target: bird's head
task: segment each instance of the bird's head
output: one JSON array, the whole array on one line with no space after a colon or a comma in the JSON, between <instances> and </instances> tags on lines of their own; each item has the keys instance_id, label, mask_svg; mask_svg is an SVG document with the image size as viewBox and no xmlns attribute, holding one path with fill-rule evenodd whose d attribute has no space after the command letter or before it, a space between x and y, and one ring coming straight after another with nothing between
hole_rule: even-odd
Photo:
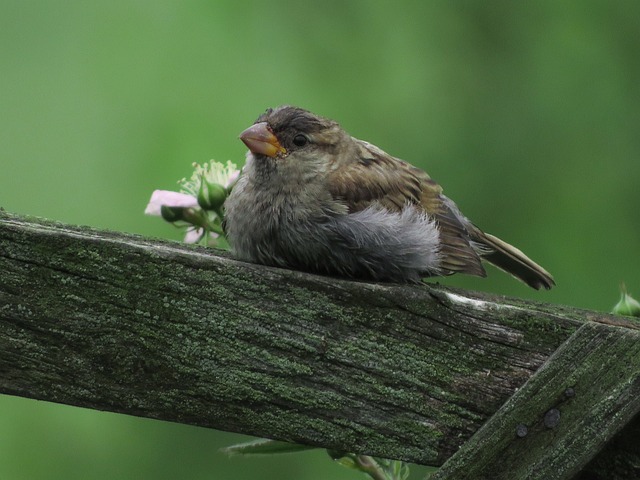
<instances>
[{"instance_id":1,"label":"bird's head","mask_svg":"<svg viewBox=\"0 0 640 480\"><path fill-rule=\"evenodd\" d=\"M249 149L249 158L255 165L256 170L266 169L297 177L294 172L306 177L321 174L327 171L336 160L349 150L352 139L336 122L316 115L301 108L290 106L282 106L274 109L269 109L259 117L254 124L240 134L240 138Z\"/></svg>"}]
</instances>

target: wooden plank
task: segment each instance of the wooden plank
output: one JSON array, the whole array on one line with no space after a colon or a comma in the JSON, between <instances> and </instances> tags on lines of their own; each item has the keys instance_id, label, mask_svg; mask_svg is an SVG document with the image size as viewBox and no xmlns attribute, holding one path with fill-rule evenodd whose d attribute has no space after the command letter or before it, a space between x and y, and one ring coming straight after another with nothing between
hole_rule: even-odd
<instances>
[{"instance_id":1,"label":"wooden plank","mask_svg":"<svg viewBox=\"0 0 640 480\"><path fill-rule=\"evenodd\" d=\"M0 392L43 400L191 424L331 448L439 466L511 396L578 327L589 312L567 309L558 314L548 305L429 286L412 286L355 282L242 263L211 249L18 217L0 212Z\"/></svg>"},{"instance_id":2,"label":"wooden plank","mask_svg":"<svg viewBox=\"0 0 640 480\"><path fill-rule=\"evenodd\" d=\"M640 415L636 415L632 421L626 425L622 431L614 437L598 455L581 471L576 480L629 480L640 479Z\"/></svg>"},{"instance_id":3,"label":"wooden plank","mask_svg":"<svg viewBox=\"0 0 640 480\"><path fill-rule=\"evenodd\" d=\"M640 332L632 329L589 322L580 328L499 410L438 472L433 479L442 480L570 479L574 478L597 453L640 412Z\"/></svg>"}]
</instances>

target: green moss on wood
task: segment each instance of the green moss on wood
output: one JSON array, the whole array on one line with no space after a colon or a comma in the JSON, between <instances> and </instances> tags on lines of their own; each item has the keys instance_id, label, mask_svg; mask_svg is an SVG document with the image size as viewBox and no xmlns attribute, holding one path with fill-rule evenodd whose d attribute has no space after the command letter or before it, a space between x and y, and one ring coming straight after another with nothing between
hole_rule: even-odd
<instances>
[{"instance_id":1,"label":"green moss on wood","mask_svg":"<svg viewBox=\"0 0 640 480\"><path fill-rule=\"evenodd\" d=\"M225 252L0 213L0 392L322 446L336 450L351 451L437 465L449 458L549 357L583 322L584 315L541 304L430 286L383 285L348 281L235 262ZM452 300L451 293L486 302L484 308Z\"/></svg>"}]
</instances>

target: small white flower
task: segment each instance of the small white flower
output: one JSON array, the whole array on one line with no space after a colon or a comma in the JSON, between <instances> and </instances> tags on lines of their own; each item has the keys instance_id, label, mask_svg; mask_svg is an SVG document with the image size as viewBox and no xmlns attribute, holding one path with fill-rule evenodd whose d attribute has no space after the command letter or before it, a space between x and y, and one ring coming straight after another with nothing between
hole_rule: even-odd
<instances>
[{"instance_id":1,"label":"small white flower","mask_svg":"<svg viewBox=\"0 0 640 480\"><path fill-rule=\"evenodd\" d=\"M193 174L188 180L184 178L178 182L181 186L182 191L197 198L202 180L206 181L211 184L217 184L227 188L236 180L240 172L236 164L230 161L224 164L211 160L209 162L202 165L195 163L193 164L194 170Z\"/></svg>"}]
</instances>

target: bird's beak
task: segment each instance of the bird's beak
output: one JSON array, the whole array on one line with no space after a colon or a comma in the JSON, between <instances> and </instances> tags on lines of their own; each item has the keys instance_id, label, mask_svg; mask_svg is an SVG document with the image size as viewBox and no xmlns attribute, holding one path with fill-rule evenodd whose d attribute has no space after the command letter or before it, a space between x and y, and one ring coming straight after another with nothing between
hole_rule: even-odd
<instances>
[{"instance_id":1,"label":"bird's beak","mask_svg":"<svg viewBox=\"0 0 640 480\"><path fill-rule=\"evenodd\" d=\"M275 157L286 153L286 149L281 146L277 138L272 132L266 122L260 122L253 125L241 133L239 137L242 140L252 153L264 155L270 157Z\"/></svg>"}]
</instances>

